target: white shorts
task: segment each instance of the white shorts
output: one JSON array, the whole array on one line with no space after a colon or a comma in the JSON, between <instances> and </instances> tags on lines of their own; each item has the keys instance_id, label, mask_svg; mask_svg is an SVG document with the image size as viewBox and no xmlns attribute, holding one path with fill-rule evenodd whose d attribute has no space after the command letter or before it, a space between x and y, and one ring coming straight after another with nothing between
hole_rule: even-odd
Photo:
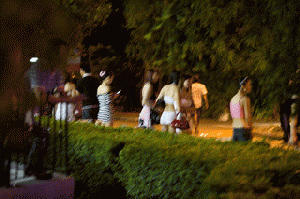
<instances>
[{"instance_id":1,"label":"white shorts","mask_svg":"<svg viewBox=\"0 0 300 199\"><path fill-rule=\"evenodd\" d=\"M142 110L139 116L139 127L141 127L150 128L151 127L150 114L150 106L144 105Z\"/></svg>"},{"instance_id":2,"label":"white shorts","mask_svg":"<svg viewBox=\"0 0 300 199\"><path fill-rule=\"evenodd\" d=\"M160 120L160 124L165 125L170 125L176 117L176 112L168 111L164 111L162 115Z\"/></svg>"}]
</instances>

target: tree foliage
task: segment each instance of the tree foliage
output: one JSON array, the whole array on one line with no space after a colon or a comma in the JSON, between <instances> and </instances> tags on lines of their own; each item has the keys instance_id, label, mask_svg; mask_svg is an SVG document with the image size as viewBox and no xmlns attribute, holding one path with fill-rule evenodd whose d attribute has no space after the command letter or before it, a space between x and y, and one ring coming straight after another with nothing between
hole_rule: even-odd
<instances>
[{"instance_id":1,"label":"tree foliage","mask_svg":"<svg viewBox=\"0 0 300 199\"><path fill-rule=\"evenodd\" d=\"M79 33L81 33L83 37L84 36L85 36L91 33L91 32L95 27L104 25L106 22L107 17L109 16L112 10L111 7L111 3L107 0L55 0L58 5L64 8L67 14L68 14L78 21Z\"/></svg>"},{"instance_id":2,"label":"tree foliage","mask_svg":"<svg viewBox=\"0 0 300 199\"><path fill-rule=\"evenodd\" d=\"M160 67L163 71L178 70L184 72L201 73L203 80L211 92L212 100L224 106L237 90L233 83L241 76L246 74L254 77L256 85L253 96L256 108L269 109L278 99L279 93L284 89L288 81L293 78L298 67L298 60L299 22L298 15L299 7L296 0L287 1L257 0L205 0L201 1L183 0L164 1L152 0L141 1L137 0L125 0L125 14L127 21L127 27L132 30L130 42L127 47L126 51L129 56L143 60L147 68Z\"/></svg>"}]
</instances>

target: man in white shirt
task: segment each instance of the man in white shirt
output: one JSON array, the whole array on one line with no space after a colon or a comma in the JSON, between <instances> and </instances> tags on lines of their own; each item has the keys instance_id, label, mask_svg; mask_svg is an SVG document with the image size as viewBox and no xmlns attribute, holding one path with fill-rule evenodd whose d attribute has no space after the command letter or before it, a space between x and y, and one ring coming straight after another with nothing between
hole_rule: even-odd
<instances>
[{"instance_id":1,"label":"man in white shirt","mask_svg":"<svg viewBox=\"0 0 300 199\"><path fill-rule=\"evenodd\" d=\"M196 111L195 109L195 130L196 136L198 133L198 128L200 116L203 110L202 105L202 98L204 98L206 107L206 111L209 107L209 105L207 95L208 92L206 86L200 83L200 79L198 74L197 74L193 77L192 82L193 82L192 87L192 95Z\"/></svg>"}]
</instances>

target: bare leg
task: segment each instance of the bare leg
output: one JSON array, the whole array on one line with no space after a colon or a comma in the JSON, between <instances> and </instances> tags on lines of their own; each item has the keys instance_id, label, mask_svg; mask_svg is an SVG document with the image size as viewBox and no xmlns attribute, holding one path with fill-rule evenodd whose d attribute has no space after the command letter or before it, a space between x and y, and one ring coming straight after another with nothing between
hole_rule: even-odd
<instances>
[{"instance_id":1,"label":"bare leg","mask_svg":"<svg viewBox=\"0 0 300 199\"><path fill-rule=\"evenodd\" d=\"M199 115L196 109L195 115L195 119L194 117L195 122L195 126L194 130L195 128L195 133L193 133L197 136L198 135L198 131L199 119Z\"/></svg>"},{"instance_id":2,"label":"bare leg","mask_svg":"<svg viewBox=\"0 0 300 199\"><path fill-rule=\"evenodd\" d=\"M80 122L87 123L91 122L90 121L90 119L81 119Z\"/></svg>"},{"instance_id":3,"label":"bare leg","mask_svg":"<svg viewBox=\"0 0 300 199\"><path fill-rule=\"evenodd\" d=\"M101 125L101 121L100 120L96 120L95 123L95 125Z\"/></svg>"},{"instance_id":4,"label":"bare leg","mask_svg":"<svg viewBox=\"0 0 300 199\"><path fill-rule=\"evenodd\" d=\"M105 123L104 126L107 127L112 127L113 122L112 124L112 122L107 122L109 123Z\"/></svg>"},{"instance_id":5,"label":"bare leg","mask_svg":"<svg viewBox=\"0 0 300 199\"><path fill-rule=\"evenodd\" d=\"M291 115L292 113L291 121L290 132L290 136L289 143L292 144L296 144L298 140L297 139L297 126L298 118L298 114L296 114L297 106L299 106L295 103L294 102L291 106ZM293 97L295 97L294 95Z\"/></svg>"},{"instance_id":6,"label":"bare leg","mask_svg":"<svg viewBox=\"0 0 300 199\"><path fill-rule=\"evenodd\" d=\"M195 126L195 121L194 117L192 117L191 113L188 113L187 116L188 122L189 120L190 130L192 135L196 135L196 130L195 132L196 127Z\"/></svg>"},{"instance_id":7,"label":"bare leg","mask_svg":"<svg viewBox=\"0 0 300 199\"><path fill-rule=\"evenodd\" d=\"M167 125L162 125L162 131L168 131L168 129Z\"/></svg>"},{"instance_id":8,"label":"bare leg","mask_svg":"<svg viewBox=\"0 0 300 199\"><path fill-rule=\"evenodd\" d=\"M174 127L173 129L170 125L166 126L168 127L168 131L171 133L174 133L175 131Z\"/></svg>"},{"instance_id":9,"label":"bare leg","mask_svg":"<svg viewBox=\"0 0 300 199\"><path fill-rule=\"evenodd\" d=\"M298 140L297 139L297 127L296 127L298 119L298 115L297 115L291 118L290 138L289 141L290 144L296 144Z\"/></svg>"}]
</instances>

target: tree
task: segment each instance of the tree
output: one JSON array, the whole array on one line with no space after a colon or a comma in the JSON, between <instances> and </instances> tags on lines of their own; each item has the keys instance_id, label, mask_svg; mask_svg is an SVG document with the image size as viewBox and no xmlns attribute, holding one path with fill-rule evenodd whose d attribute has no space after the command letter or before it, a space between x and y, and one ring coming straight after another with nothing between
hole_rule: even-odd
<instances>
[{"instance_id":1,"label":"tree","mask_svg":"<svg viewBox=\"0 0 300 199\"><path fill-rule=\"evenodd\" d=\"M109 16L112 10L111 7L111 3L107 0L55 0L57 4L58 5L64 8L65 12L70 16L78 21L78 32L82 39L87 35L89 35L94 28L99 26L103 26L106 22L107 17Z\"/></svg>"},{"instance_id":2,"label":"tree","mask_svg":"<svg viewBox=\"0 0 300 199\"><path fill-rule=\"evenodd\" d=\"M133 0L125 0L125 14L127 21L127 27L132 30L130 42L127 47L126 51L129 56L143 60L147 68L160 67L163 71L178 70L184 72L201 72L203 81L207 84L212 100L220 104L211 108L217 110L212 112L215 116L220 106L226 104L238 88L232 83L244 74L252 75L256 80L257 86L253 96L256 108L269 109L277 102L278 93L285 89L285 83L292 79L298 67L298 17L299 6L296 1L246 0L233 0L229 1L221 0L216 1L206 0L201 1L183 0L166 1L150 0L143 1Z\"/></svg>"}]
</instances>

